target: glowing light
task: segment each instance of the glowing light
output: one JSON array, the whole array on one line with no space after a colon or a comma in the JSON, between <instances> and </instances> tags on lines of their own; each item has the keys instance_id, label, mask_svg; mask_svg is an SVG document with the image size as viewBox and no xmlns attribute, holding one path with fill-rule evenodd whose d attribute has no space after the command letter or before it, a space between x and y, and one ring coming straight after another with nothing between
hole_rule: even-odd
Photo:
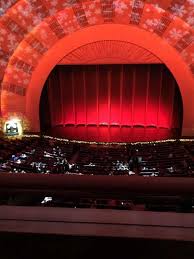
<instances>
[{"instance_id":1,"label":"glowing light","mask_svg":"<svg viewBox=\"0 0 194 259\"><path fill-rule=\"evenodd\" d=\"M106 142L101 142L87 141L69 140L64 138L60 138L49 136L44 135L43 137L46 139L50 139L58 141L62 141L68 143L88 144L95 145L107 145L105 146L118 145L125 146L129 144L134 146L137 145L141 144L142 145L151 144L155 145L156 144L165 143L169 143L178 141L183 142L194 142L194 139L170 139L154 141L143 141L126 143ZM32 134L34 135L23 135L23 137L30 138L40 138L40 136L38 135Z\"/></svg>"},{"instance_id":2,"label":"glowing light","mask_svg":"<svg viewBox=\"0 0 194 259\"><path fill-rule=\"evenodd\" d=\"M40 203L44 204L48 202L52 201L52 197L45 197L43 201Z\"/></svg>"},{"instance_id":3,"label":"glowing light","mask_svg":"<svg viewBox=\"0 0 194 259\"><path fill-rule=\"evenodd\" d=\"M23 130L21 120L17 118L14 118L9 120L4 123L4 130L3 128L4 134L5 134L9 136L21 136L23 134Z\"/></svg>"}]
</instances>

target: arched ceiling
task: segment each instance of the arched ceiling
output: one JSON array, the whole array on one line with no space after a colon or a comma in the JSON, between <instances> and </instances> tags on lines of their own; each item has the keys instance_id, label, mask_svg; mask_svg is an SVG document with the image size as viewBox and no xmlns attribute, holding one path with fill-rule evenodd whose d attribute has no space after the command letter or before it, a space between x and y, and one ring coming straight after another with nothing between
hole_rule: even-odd
<instances>
[{"instance_id":1,"label":"arched ceiling","mask_svg":"<svg viewBox=\"0 0 194 259\"><path fill-rule=\"evenodd\" d=\"M0 72L1 90L9 96L13 94L25 97L32 74L43 55L57 42L71 33L86 27L105 23L128 24L132 26L136 26L157 35L163 41L170 45L178 52L189 68L191 73L194 75L194 0L16 0L0 0Z\"/></svg>"}]
</instances>

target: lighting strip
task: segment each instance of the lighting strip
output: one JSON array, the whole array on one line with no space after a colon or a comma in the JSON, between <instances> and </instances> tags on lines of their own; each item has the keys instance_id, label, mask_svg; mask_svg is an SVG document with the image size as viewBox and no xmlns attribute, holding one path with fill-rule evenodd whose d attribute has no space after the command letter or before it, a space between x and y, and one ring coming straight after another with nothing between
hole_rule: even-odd
<instances>
[{"instance_id":1,"label":"lighting strip","mask_svg":"<svg viewBox=\"0 0 194 259\"><path fill-rule=\"evenodd\" d=\"M67 143L73 143L97 145L107 145L107 146L111 145L115 145L126 146L130 144L131 145L137 145L142 144L140 145L153 144L168 143L177 142L175 141L186 142L194 142L194 139L171 139L155 141L137 142L122 143L112 142L100 142L84 141L72 140L61 138L53 137L45 135L43 135L43 138L48 139L49 139L66 142ZM30 138L34 138L32 137L39 138L40 138L40 135L24 135L21 137Z\"/></svg>"}]
</instances>

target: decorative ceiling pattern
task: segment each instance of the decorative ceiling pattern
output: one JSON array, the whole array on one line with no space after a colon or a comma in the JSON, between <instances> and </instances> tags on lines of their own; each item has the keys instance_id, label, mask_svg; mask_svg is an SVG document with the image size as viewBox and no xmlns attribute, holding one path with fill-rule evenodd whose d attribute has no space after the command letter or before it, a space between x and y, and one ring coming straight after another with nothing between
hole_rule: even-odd
<instances>
[{"instance_id":1,"label":"decorative ceiling pattern","mask_svg":"<svg viewBox=\"0 0 194 259\"><path fill-rule=\"evenodd\" d=\"M128 42L109 40L105 40L103 41L99 41L87 44L73 51L64 57L58 64L62 65L67 64L134 64L132 63L139 64L158 64L163 62L160 59L147 50L134 44Z\"/></svg>"},{"instance_id":2,"label":"decorative ceiling pattern","mask_svg":"<svg viewBox=\"0 0 194 259\"><path fill-rule=\"evenodd\" d=\"M194 0L89 0L0 0L0 75L1 89L7 91L7 93L14 93L18 95L24 96L33 72L42 56L60 39L84 27L106 23L129 24L151 32L158 35L163 40L173 47L182 57L194 75Z\"/></svg>"}]
</instances>

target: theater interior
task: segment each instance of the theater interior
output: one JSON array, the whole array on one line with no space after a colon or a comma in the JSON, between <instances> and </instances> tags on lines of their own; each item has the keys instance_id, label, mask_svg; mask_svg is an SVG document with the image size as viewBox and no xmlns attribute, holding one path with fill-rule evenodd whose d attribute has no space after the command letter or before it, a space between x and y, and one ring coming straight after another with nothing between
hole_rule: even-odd
<instances>
[{"instance_id":1,"label":"theater interior","mask_svg":"<svg viewBox=\"0 0 194 259\"><path fill-rule=\"evenodd\" d=\"M61 258L150 258L177 258L194 258L194 62L194 0L0 0L0 239L2 259Z\"/></svg>"}]
</instances>

